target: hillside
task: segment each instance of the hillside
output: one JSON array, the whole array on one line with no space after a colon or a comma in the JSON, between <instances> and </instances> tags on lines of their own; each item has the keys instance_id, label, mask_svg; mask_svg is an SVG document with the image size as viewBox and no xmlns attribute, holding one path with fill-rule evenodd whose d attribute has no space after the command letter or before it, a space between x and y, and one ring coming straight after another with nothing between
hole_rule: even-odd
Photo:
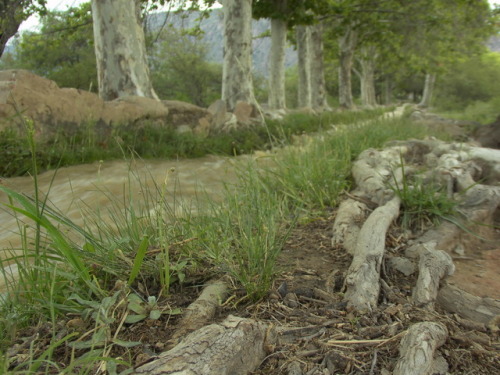
<instances>
[{"instance_id":1,"label":"hillside","mask_svg":"<svg viewBox=\"0 0 500 375\"><path fill-rule=\"evenodd\" d=\"M202 40L208 47L208 60L215 62L222 63L223 59L223 13L221 9L215 9L210 13L209 17L199 21L200 12L179 12L173 13L163 12L151 15L149 21L149 29L154 32L161 30L162 27L171 27L179 29L189 29L199 25L204 34ZM264 76L267 74L267 64L271 41L269 37L258 37L271 29L269 20L253 20L253 56L254 70ZM297 54L291 45L286 50L285 63L287 67L295 65L297 61Z\"/></svg>"}]
</instances>

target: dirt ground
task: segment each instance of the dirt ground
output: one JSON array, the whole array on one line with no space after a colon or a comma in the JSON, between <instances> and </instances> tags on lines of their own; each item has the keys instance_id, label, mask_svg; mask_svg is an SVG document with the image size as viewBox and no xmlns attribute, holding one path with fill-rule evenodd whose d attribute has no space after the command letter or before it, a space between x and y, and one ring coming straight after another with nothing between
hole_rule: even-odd
<instances>
[{"instance_id":1,"label":"dirt ground","mask_svg":"<svg viewBox=\"0 0 500 375\"><path fill-rule=\"evenodd\" d=\"M449 364L448 374L497 374L500 367L500 345L498 333L441 311L431 312L416 308L408 302L416 279L415 274L407 277L387 266L387 259L403 252L409 237L394 223L387 238L387 255L382 270L382 277L393 293L381 293L379 308L371 314L357 315L347 312L342 299L343 278L352 258L340 247L331 247L331 234L335 211L300 224L293 230L278 261L279 274L268 296L256 304L234 306L229 304L220 309L214 321L220 321L230 314L265 321L277 327L286 327L275 347L269 349L269 354L254 375L289 374L292 363L300 367L303 374L390 374L398 358L399 344L404 331L413 323L430 320L443 323L449 331L449 337L439 351ZM466 253L457 261L457 274L449 281L484 296L499 298L500 282L498 240L477 245L475 254ZM138 341L143 343L128 350L116 346L110 355L132 362L136 366L153 359L165 349L181 315L164 315L158 320L145 320L121 329L118 337L123 340ZM41 353L47 346L52 335L50 325L30 328L18 336L25 339L19 339L9 353L14 362L19 362L28 355L30 348ZM185 285L168 299L160 302L164 306L185 308L197 297L202 288L199 280L196 285ZM58 336L63 336L77 330L91 330L91 327L69 318L59 323ZM82 355L62 344L56 351L56 361L62 370L72 355ZM494 237L499 240L498 228ZM55 370L48 373L59 373Z\"/></svg>"}]
</instances>

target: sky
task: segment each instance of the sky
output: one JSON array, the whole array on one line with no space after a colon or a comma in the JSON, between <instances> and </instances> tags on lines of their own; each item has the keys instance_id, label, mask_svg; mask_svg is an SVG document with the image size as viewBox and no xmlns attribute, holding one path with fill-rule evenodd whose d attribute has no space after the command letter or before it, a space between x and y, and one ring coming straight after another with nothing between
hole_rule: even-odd
<instances>
[{"instance_id":1,"label":"sky","mask_svg":"<svg viewBox=\"0 0 500 375\"><path fill-rule=\"evenodd\" d=\"M57 9L60 10L64 10L70 7L78 5L89 0L47 0L47 8L51 10ZM20 31L26 30L30 30L34 29L39 25L39 21L37 16L33 16L21 24ZM500 0L489 0L489 2L492 6L496 4L496 5L500 6Z\"/></svg>"}]
</instances>

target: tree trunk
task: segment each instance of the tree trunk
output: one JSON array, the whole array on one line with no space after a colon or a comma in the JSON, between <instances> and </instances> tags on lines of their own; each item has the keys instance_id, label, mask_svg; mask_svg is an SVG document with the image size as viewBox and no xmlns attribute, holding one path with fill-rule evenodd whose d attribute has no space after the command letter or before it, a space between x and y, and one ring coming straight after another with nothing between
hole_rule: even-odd
<instances>
[{"instance_id":1,"label":"tree trunk","mask_svg":"<svg viewBox=\"0 0 500 375\"><path fill-rule=\"evenodd\" d=\"M375 84L375 61L377 54L376 49L373 45L368 47L364 47L361 52L361 56L358 60L361 67L360 77L361 89L361 97L362 105L366 107L373 107L377 105L376 99Z\"/></svg>"},{"instance_id":2,"label":"tree trunk","mask_svg":"<svg viewBox=\"0 0 500 375\"><path fill-rule=\"evenodd\" d=\"M352 95L352 87L351 76L354 53L357 41L357 36L355 32L352 28L348 28L344 35L339 38L339 64L340 62L339 71L339 104L341 108L350 109L354 107L354 103Z\"/></svg>"},{"instance_id":3,"label":"tree trunk","mask_svg":"<svg viewBox=\"0 0 500 375\"><path fill-rule=\"evenodd\" d=\"M285 93L285 67L284 69L287 25L285 21L280 19L271 19L271 49L269 57L269 95L268 104L271 109L281 109L286 108Z\"/></svg>"},{"instance_id":4,"label":"tree trunk","mask_svg":"<svg viewBox=\"0 0 500 375\"><path fill-rule=\"evenodd\" d=\"M92 0L92 7L95 51L97 62L99 93L102 99L109 100L129 96L138 96L158 99L150 80L146 56L145 41L143 30L136 16L136 4L134 0Z\"/></svg>"},{"instance_id":5,"label":"tree trunk","mask_svg":"<svg viewBox=\"0 0 500 375\"><path fill-rule=\"evenodd\" d=\"M326 87L324 74L323 41L323 24L319 22L311 27L311 62L310 66L311 94L311 99L313 108L323 109L328 108L326 93Z\"/></svg>"},{"instance_id":6,"label":"tree trunk","mask_svg":"<svg viewBox=\"0 0 500 375\"><path fill-rule=\"evenodd\" d=\"M391 104L392 100L392 90L393 86L392 81L388 75L384 80L383 87L383 91L382 102L385 106Z\"/></svg>"},{"instance_id":7,"label":"tree trunk","mask_svg":"<svg viewBox=\"0 0 500 375\"><path fill-rule=\"evenodd\" d=\"M433 90L436 78L436 76L437 75L428 73L426 75L423 94L421 102L419 103L419 107L421 107L426 108L430 106L432 98Z\"/></svg>"},{"instance_id":8,"label":"tree trunk","mask_svg":"<svg viewBox=\"0 0 500 375\"><path fill-rule=\"evenodd\" d=\"M311 55L310 51L311 47L310 42L310 27L302 26L297 26L296 31L298 61L298 107L312 107L311 88L311 79L310 75L311 71Z\"/></svg>"},{"instance_id":9,"label":"tree trunk","mask_svg":"<svg viewBox=\"0 0 500 375\"><path fill-rule=\"evenodd\" d=\"M224 50L223 69L222 98L226 103L229 110L232 111L238 101L242 101L253 104L256 104L253 91L252 68L252 0L223 0L224 20Z\"/></svg>"},{"instance_id":10,"label":"tree trunk","mask_svg":"<svg viewBox=\"0 0 500 375\"><path fill-rule=\"evenodd\" d=\"M25 1L8 1L4 2L0 5L0 57L2 56L6 45L10 38L16 34L23 19L22 15L23 13L23 7L27 5Z\"/></svg>"}]
</instances>

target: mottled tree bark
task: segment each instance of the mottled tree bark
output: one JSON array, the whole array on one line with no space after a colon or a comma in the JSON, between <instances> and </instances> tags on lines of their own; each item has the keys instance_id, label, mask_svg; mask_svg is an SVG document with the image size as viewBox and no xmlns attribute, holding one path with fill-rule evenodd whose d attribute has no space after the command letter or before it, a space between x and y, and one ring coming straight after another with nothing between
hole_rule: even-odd
<instances>
[{"instance_id":1,"label":"mottled tree bark","mask_svg":"<svg viewBox=\"0 0 500 375\"><path fill-rule=\"evenodd\" d=\"M256 104L253 90L252 67L252 0L223 0L224 20L224 50L223 69L222 98L226 103L229 110L233 110L238 101L243 101L249 103Z\"/></svg>"},{"instance_id":2,"label":"mottled tree bark","mask_svg":"<svg viewBox=\"0 0 500 375\"><path fill-rule=\"evenodd\" d=\"M138 96L158 99L150 80L146 54L144 33L136 15L136 4L134 0L92 0L92 7L95 50L97 62L99 93L104 100L111 100L122 97L131 96Z\"/></svg>"},{"instance_id":3,"label":"mottled tree bark","mask_svg":"<svg viewBox=\"0 0 500 375\"><path fill-rule=\"evenodd\" d=\"M339 104L341 108L349 109L354 107L354 103L352 95L352 83L351 76L354 54L357 41L357 37L356 32L351 28L348 29L339 39L339 64L340 62L339 71Z\"/></svg>"},{"instance_id":4,"label":"mottled tree bark","mask_svg":"<svg viewBox=\"0 0 500 375\"><path fill-rule=\"evenodd\" d=\"M420 101L419 106L425 108L429 107L431 103L434 86L436 78L436 76L437 75L428 73L426 75L423 94L421 102Z\"/></svg>"},{"instance_id":5,"label":"mottled tree bark","mask_svg":"<svg viewBox=\"0 0 500 375\"><path fill-rule=\"evenodd\" d=\"M360 74L361 96L362 105L366 107L373 107L377 105L376 99L375 84L375 61L377 54L375 46L369 46L367 47L363 47L361 50L360 56L358 60L361 68Z\"/></svg>"},{"instance_id":6,"label":"mottled tree bark","mask_svg":"<svg viewBox=\"0 0 500 375\"><path fill-rule=\"evenodd\" d=\"M311 79L310 75L311 71L310 36L310 27L303 26L301 25L296 28L297 49L298 57L298 107L312 107L311 88Z\"/></svg>"},{"instance_id":7,"label":"mottled tree bark","mask_svg":"<svg viewBox=\"0 0 500 375\"><path fill-rule=\"evenodd\" d=\"M401 342L400 353L400 358L395 367L393 375L427 375L439 373L439 374L448 372L434 371L435 363L436 350L445 343L448 336L448 330L444 324L432 322L423 322L412 325Z\"/></svg>"},{"instance_id":8,"label":"mottled tree bark","mask_svg":"<svg viewBox=\"0 0 500 375\"><path fill-rule=\"evenodd\" d=\"M326 95L326 87L324 73L323 26L320 22L311 27L311 62L310 66L311 70L310 76L311 84L311 99L313 108L324 109L328 107Z\"/></svg>"},{"instance_id":9,"label":"mottled tree bark","mask_svg":"<svg viewBox=\"0 0 500 375\"><path fill-rule=\"evenodd\" d=\"M23 13L23 8L28 5L29 1L2 1L0 4L0 58L4 51L6 45L9 39L16 34L22 21L24 20Z\"/></svg>"},{"instance_id":10,"label":"mottled tree bark","mask_svg":"<svg viewBox=\"0 0 500 375\"><path fill-rule=\"evenodd\" d=\"M388 77L386 77L383 84L382 104L388 105L391 104L392 100L392 91L393 85L392 80Z\"/></svg>"},{"instance_id":11,"label":"mottled tree bark","mask_svg":"<svg viewBox=\"0 0 500 375\"><path fill-rule=\"evenodd\" d=\"M285 89L285 52L286 44L287 22L281 19L271 19L271 49L269 57L269 93L268 104L271 109L281 109L286 108ZM280 0L279 5L281 9L285 9L287 0Z\"/></svg>"},{"instance_id":12,"label":"mottled tree bark","mask_svg":"<svg viewBox=\"0 0 500 375\"><path fill-rule=\"evenodd\" d=\"M206 326L186 336L182 342L172 349L161 354L151 362L145 364L136 369L133 373L155 375L165 374L188 375L218 375L247 374L257 369L266 356L265 348L276 343L276 337L272 328L265 324L249 319L230 316L222 322Z\"/></svg>"}]
</instances>

